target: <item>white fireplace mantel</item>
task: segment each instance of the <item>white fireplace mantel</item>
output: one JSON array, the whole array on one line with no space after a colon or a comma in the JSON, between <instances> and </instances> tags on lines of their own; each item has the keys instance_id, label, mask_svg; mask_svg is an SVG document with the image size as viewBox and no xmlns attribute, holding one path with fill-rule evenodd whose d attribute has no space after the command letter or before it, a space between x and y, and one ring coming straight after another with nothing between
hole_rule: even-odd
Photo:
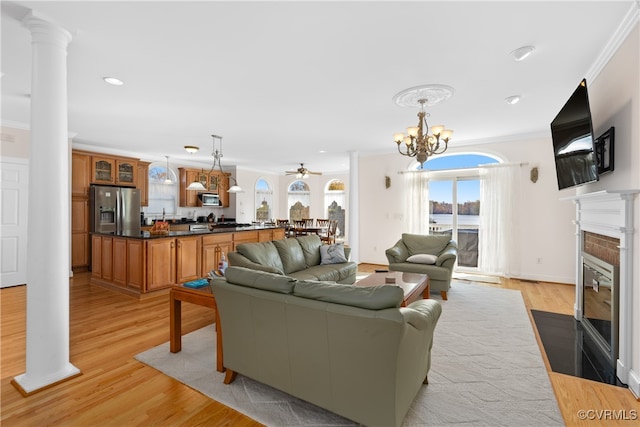
<instances>
[{"instance_id":1,"label":"white fireplace mantel","mask_svg":"<svg viewBox=\"0 0 640 427\"><path fill-rule=\"evenodd\" d=\"M590 232L615 238L620 239L619 300L619 353L616 369L616 373L621 382L628 384L637 396L640 392L640 382L637 373L630 373L634 332L632 324L633 314L633 247L634 217L633 212L634 198L640 191L636 189L630 190L606 190L574 196L562 199L573 201L576 206L576 266L576 298L574 308L574 315L577 320L582 319L582 275L581 254L583 246L583 232Z\"/></svg>"}]
</instances>

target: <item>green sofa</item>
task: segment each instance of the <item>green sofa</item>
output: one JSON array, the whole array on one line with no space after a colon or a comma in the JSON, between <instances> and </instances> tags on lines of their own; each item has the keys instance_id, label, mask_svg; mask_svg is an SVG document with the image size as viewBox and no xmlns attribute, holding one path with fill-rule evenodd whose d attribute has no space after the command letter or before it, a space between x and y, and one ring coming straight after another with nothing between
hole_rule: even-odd
<instances>
[{"instance_id":1,"label":"green sofa","mask_svg":"<svg viewBox=\"0 0 640 427\"><path fill-rule=\"evenodd\" d=\"M311 235L259 243L246 243L237 245L236 252L230 252L228 256L230 265L237 266L279 274L302 280L312 280L331 281L343 284L353 284L356 279L357 265L353 262L345 262L333 264L321 264L321 248L323 244L318 235ZM344 248L347 261L351 250Z\"/></svg>"},{"instance_id":2,"label":"green sofa","mask_svg":"<svg viewBox=\"0 0 640 427\"><path fill-rule=\"evenodd\" d=\"M441 303L432 299L419 300L402 309L403 289L394 285L367 287L312 281L298 280L282 275L232 266L227 269L225 277L212 280L211 286L219 311L226 372L225 383L233 382L237 374L241 374L367 426L400 426L418 392L426 381L431 361L430 357L435 327L441 313Z\"/></svg>"},{"instance_id":3,"label":"green sofa","mask_svg":"<svg viewBox=\"0 0 640 427\"><path fill-rule=\"evenodd\" d=\"M440 291L443 300L447 300L447 292L450 287L452 273L457 258L458 248L456 241L450 239L450 235L426 235L403 233L401 239L392 247L387 249L385 253L389 263L389 270L425 274L429 276L431 292ZM431 259L423 256L421 260L420 255L432 255ZM411 261L413 255L419 255L415 261Z\"/></svg>"}]
</instances>

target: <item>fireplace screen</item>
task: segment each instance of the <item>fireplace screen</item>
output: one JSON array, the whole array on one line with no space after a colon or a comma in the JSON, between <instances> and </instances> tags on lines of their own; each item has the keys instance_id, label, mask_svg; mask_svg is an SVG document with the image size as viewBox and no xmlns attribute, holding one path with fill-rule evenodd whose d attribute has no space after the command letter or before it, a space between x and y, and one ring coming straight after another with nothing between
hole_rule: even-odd
<instances>
[{"instance_id":1,"label":"fireplace screen","mask_svg":"<svg viewBox=\"0 0 640 427\"><path fill-rule=\"evenodd\" d=\"M582 256L583 276L583 316L582 321L585 332L589 334L597 346L612 365L615 365L618 355L618 323L619 317L618 268L584 252Z\"/></svg>"}]
</instances>

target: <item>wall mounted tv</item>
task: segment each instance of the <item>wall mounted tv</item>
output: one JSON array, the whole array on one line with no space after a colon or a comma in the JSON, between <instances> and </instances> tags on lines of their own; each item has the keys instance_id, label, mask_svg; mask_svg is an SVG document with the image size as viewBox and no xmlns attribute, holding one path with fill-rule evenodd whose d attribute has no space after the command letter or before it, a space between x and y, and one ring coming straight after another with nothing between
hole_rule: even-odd
<instances>
[{"instance_id":1,"label":"wall mounted tv","mask_svg":"<svg viewBox=\"0 0 640 427\"><path fill-rule=\"evenodd\" d=\"M551 123L551 129L558 186L560 190L599 180L598 169L598 162L595 149L591 116L588 98L586 79L583 79L557 115Z\"/></svg>"}]
</instances>

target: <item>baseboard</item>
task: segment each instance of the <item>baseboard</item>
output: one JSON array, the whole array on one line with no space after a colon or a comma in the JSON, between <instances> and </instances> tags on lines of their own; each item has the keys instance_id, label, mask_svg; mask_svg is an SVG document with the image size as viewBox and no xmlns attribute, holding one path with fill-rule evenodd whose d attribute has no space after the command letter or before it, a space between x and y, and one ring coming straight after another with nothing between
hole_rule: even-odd
<instances>
[{"instance_id":1,"label":"baseboard","mask_svg":"<svg viewBox=\"0 0 640 427\"><path fill-rule=\"evenodd\" d=\"M640 375L633 370L629 370L628 379L628 386L631 391L636 399L640 399Z\"/></svg>"}]
</instances>

